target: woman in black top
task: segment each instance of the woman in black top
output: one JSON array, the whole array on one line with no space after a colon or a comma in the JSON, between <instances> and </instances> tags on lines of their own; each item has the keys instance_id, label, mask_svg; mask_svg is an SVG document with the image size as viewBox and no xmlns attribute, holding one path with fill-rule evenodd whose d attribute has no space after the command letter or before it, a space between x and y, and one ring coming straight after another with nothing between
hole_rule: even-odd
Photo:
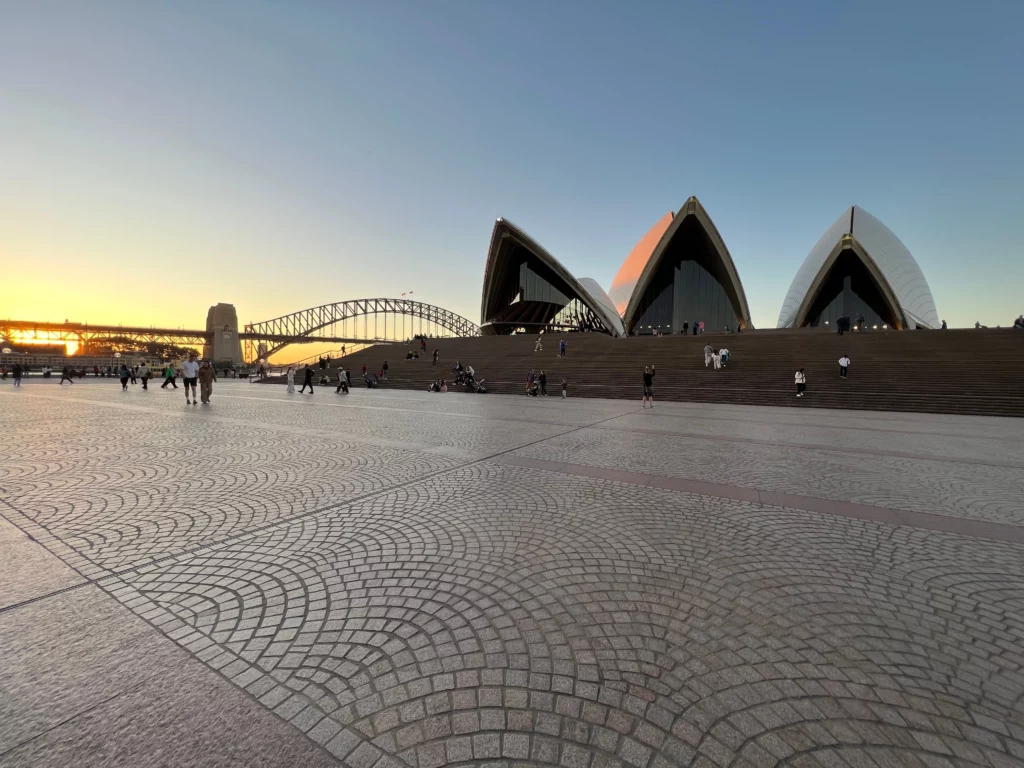
<instances>
[{"instance_id":1,"label":"woman in black top","mask_svg":"<svg viewBox=\"0 0 1024 768\"><path fill-rule=\"evenodd\" d=\"M655 367L653 366L645 366L643 377L643 407L646 408L649 400L650 406L653 409L653 379L655 375Z\"/></svg>"}]
</instances>

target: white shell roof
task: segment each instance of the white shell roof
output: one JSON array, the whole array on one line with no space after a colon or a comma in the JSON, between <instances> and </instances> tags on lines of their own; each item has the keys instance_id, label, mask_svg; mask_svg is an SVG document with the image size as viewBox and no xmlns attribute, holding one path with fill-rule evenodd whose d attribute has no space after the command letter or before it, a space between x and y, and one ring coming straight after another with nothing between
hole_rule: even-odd
<instances>
[{"instance_id":1,"label":"white shell roof","mask_svg":"<svg viewBox=\"0 0 1024 768\"><path fill-rule=\"evenodd\" d=\"M491 284L497 277L495 270L499 268L498 257L503 236L511 236L528 249L566 283L568 287L596 313L600 316L606 327L614 336L623 335L623 324L610 298L597 282L590 278L577 279L542 246L522 229L507 219L499 217L495 222L485 267L481 309L481 324L488 322Z\"/></svg>"},{"instance_id":2,"label":"white shell roof","mask_svg":"<svg viewBox=\"0 0 1024 768\"><path fill-rule=\"evenodd\" d=\"M623 335L624 331L622 322L616 309L613 301L596 280L588 277L579 278L579 285L588 293L595 303L603 305L607 313L606 317L607 321L613 324L613 329L616 335Z\"/></svg>"},{"instance_id":3,"label":"white shell roof","mask_svg":"<svg viewBox=\"0 0 1024 768\"><path fill-rule=\"evenodd\" d=\"M791 327L804 297L833 249L844 235L851 234L868 254L892 289L903 312L911 323L929 328L939 328L940 321L930 289L921 269L905 245L879 220L858 206L853 206L845 211L827 230L811 250L795 275L781 309L777 324L779 328Z\"/></svg>"}]
</instances>

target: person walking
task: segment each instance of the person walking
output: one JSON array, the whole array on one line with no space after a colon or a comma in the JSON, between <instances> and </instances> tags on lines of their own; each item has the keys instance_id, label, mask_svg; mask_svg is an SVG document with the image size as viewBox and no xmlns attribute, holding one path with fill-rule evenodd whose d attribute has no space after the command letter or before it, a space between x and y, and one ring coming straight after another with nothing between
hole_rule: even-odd
<instances>
[{"instance_id":1,"label":"person walking","mask_svg":"<svg viewBox=\"0 0 1024 768\"><path fill-rule=\"evenodd\" d=\"M715 350L712 354L713 367L716 371L721 369L721 353Z\"/></svg>"},{"instance_id":2,"label":"person walking","mask_svg":"<svg viewBox=\"0 0 1024 768\"><path fill-rule=\"evenodd\" d=\"M143 390L148 390L148 382L151 375L151 371L146 362L147 361L143 361L139 369L139 376L141 379Z\"/></svg>"},{"instance_id":3,"label":"person walking","mask_svg":"<svg viewBox=\"0 0 1024 768\"><path fill-rule=\"evenodd\" d=\"M561 396L564 400L567 396L567 380L563 377L561 384Z\"/></svg>"},{"instance_id":4,"label":"person walking","mask_svg":"<svg viewBox=\"0 0 1024 768\"><path fill-rule=\"evenodd\" d=\"M209 404L212 393L212 385L216 378L215 370L209 360L204 360L198 372L198 377L200 386L201 400L203 404Z\"/></svg>"},{"instance_id":5,"label":"person walking","mask_svg":"<svg viewBox=\"0 0 1024 768\"><path fill-rule=\"evenodd\" d=\"M533 390L535 386L536 377L535 372L532 368L528 375L527 380L526 387L526 391L527 395L534 394Z\"/></svg>"},{"instance_id":6,"label":"person walking","mask_svg":"<svg viewBox=\"0 0 1024 768\"><path fill-rule=\"evenodd\" d=\"M339 369L337 376L338 384L336 389L336 393L343 392L348 395L349 391L349 387L347 375L347 372L342 365Z\"/></svg>"},{"instance_id":7,"label":"person walking","mask_svg":"<svg viewBox=\"0 0 1024 768\"><path fill-rule=\"evenodd\" d=\"M540 387L540 394L543 396L547 396L546 386L547 382L547 378L545 370L542 369L539 375L538 380Z\"/></svg>"},{"instance_id":8,"label":"person walking","mask_svg":"<svg viewBox=\"0 0 1024 768\"><path fill-rule=\"evenodd\" d=\"M13 386L20 387L22 378L23 371L22 367L20 363L15 363L12 369L13 382Z\"/></svg>"},{"instance_id":9,"label":"person walking","mask_svg":"<svg viewBox=\"0 0 1024 768\"><path fill-rule=\"evenodd\" d=\"M129 366L129 368L131 383L133 385L137 384L137 372L138 366L137 365L133 366Z\"/></svg>"},{"instance_id":10,"label":"person walking","mask_svg":"<svg viewBox=\"0 0 1024 768\"><path fill-rule=\"evenodd\" d=\"M797 397L803 397L806 387L806 381L805 368L800 368L795 375L795 380L797 391Z\"/></svg>"},{"instance_id":11,"label":"person walking","mask_svg":"<svg viewBox=\"0 0 1024 768\"><path fill-rule=\"evenodd\" d=\"M439 350L435 348L432 354L432 365L436 367L438 362Z\"/></svg>"},{"instance_id":12,"label":"person walking","mask_svg":"<svg viewBox=\"0 0 1024 768\"><path fill-rule=\"evenodd\" d=\"M560 357L566 357L567 348L567 344L565 340L561 339L559 343L560 353Z\"/></svg>"},{"instance_id":13,"label":"person walking","mask_svg":"<svg viewBox=\"0 0 1024 768\"><path fill-rule=\"evenodd\" d=\"M535 352L539 352L543 350L542 343L542 336L539 334L535 344Z\"/></svg>"},{"instance_id":14,"label":"person walking","mask_svg":"<svg viewBox=\"0 0 1024 768\"><path fill-rule=\"evenodd\" d=\"M729 350L725 348L721 348L719 351L721 361L721 365L723 368L727 366L730 356Z\"/></svg>"},{"instance_id":15,"label":"person walking","mask_svg":"<svg viewBox=\"0 0 1024 768\"><path fill-rule=\"evenodd\" d=\"M177 388L176 381L176 372L172 363L168 363L164 372L164 381L160 388L164 389L170 385L175 389Z\"/></svg>"},{"instance_id":16,"label":"person walking","mask_svg":"<svg viewBox=\"0 0 1024 768\"><path fill-rule=\"evenodd\" d=\"M196 394L196 387L199 370L199 364L197 360L197 352L191 351L188 356L181 364L181 370L186 398L186 404L198 405L198 398ZM189 398L190 392L191 387L191 402Z\"/></svg>"},{"instance_id":17,"label":"person walking","mask_svg":"<svg viewBox=\"0 0 1024 768\"><path fill-rule=\"evenodd\" d=\"M295 369L292 367L288 367L286 374L287 388L286 390L287 394L295 394Z\"/></svg>"},{"instance_id":18,"label":"person walking","mask_svg":"<svg viewBox=\"0 0 1024 768\"><path fill-rule=\"evenodd\" d=\"M656 371L654 365L649 366L645 366L643 377L643 398L642 407L646 408L649 402L652 409L653 407L653 381Z\"/></svg>"},{"instance_id":19,"label":"person walking","mask_svg":"<svg viewBox=\"0 0 1024 768\"><path fill-rule=\"evenodd\" d=\"M127 391L130 374L130 372L126 364L122 363L119 370L119 376L122 387L122 391Z\"/></svg>"},{"instance_id":20,"label":"person walking","mask_svg":"<svg viewBox=\"0 0 1024 768\"><path fill-rule=\"evenodd\" d=\"M848 368L850 364L850 360L845 353L838 361L840 369L840 378L846 379L848 374Z\"/></svg>"},{"instance_id":21,"label":"person walking","mask_svg":"<svg viewBox=\"0 0 1024 768\"><path fill-rule=\"evenodd\" d=\"M72 378L72 374L71 369L67 366L62 367L62 374L60 384L62 386L65 380L72 384L74 383Z\"/></svg>"},{"instance_id":22,"label":"person walking","mask_svg":"<svg viewBox=\"0 0 1024 768\"><path fill-rule=\"evenodd\" d=\"M711 364L714 351L713 347L709 344L705 344L704 351L705 366L706 368Z\"/></svg>"},{"instance_id":23,"label":"person walking","mask_svg":"<svg viewBox=\"0 0 1024 768\"><path fill-rule=\"evenodd\" d=\"M705 325L704 321L700 321L699 324L699 335L703 335L705 331Z\"/></svg>"},{"instance_id":24,"label":"person walking","mask_svg":"<svg viewBox=\"0 0 1024 768\"><path fill-rule=\"evenodd\" d=\"M304 370L304 376L302 388L300 390L300 394L305 392L306 387L308 386L310 390L310 394L313 394L313 369L307 364Z\"/></svg>"}]
</instances>

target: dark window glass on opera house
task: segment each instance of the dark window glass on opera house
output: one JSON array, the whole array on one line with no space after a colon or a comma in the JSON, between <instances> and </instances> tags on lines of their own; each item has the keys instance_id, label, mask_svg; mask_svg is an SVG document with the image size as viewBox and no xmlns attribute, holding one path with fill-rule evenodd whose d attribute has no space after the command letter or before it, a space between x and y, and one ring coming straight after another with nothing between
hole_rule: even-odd
<instances>
[{"instance_id":1,"label":"dark window glass on opera house","mask_svg":"<svg viewBox=\"0 0 1024 768\"><path fill-rule=\"evenodd\" d=\"M481 305L481 332L488 334L588 331L618 336L683 333L684 327L703 322L707 331L752 329L748 304L740 276L724 240L698 198L691 196L677 212L664 214L626 256L607 293L593 278L576 278L540 244L506 218L495 221L486 262ZM932 295L920 267L900 240L874 216L853 205L828 228L797 270L780 312L777 327L835 327L841 317L861 322L863 326L896 329L938 328L939 319Z\"/></svg>"}]
</instances>

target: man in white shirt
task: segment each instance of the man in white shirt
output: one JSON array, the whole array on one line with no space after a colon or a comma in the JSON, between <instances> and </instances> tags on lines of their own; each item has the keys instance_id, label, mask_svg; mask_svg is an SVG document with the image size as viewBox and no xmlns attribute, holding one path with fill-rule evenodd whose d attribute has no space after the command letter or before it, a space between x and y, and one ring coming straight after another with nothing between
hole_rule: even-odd
<instances>
[{"instance_id":1,"label":"man in white shirt","mask_svg":"<svg viewBox=\"0 0 1024 768\"><path fill-rule=\"evenodd\" d=\"M138 376L141 378L143 390L148 390L148 382L151 376L151 371L146 362L144 360L138 370Z\"/></svg>"},{"instance_id":2,"label":"man in white shirt","mask_svg":"<svg viewBox=\"0 0 1024 768\"><path fill-rule=\"evenodd\" d=\"M846 379L847 375L848 368L851 362L849 358L844 354L838 361L840 368L840 377Z\"/></svg>"},{"instance_id":3,"label":"man in white shirt","mask_svg":"<svg viewBox=\"0 0 1024 768\"><path fill-rule=\"evenodd\" d=\"M722 367L726 367L729 361L729 350L725 348L720 348L719 353Z\"/></svg>"},{"instance_id":4,"label":"man in white shirt","mask_svg":"<svg viewBox=\"0 0 1024 768\"><path fill-rule=\"evenodd\" d=\"M198 398L196 392L199 364L197 360L197 353L193 351L189 353L188 358L182 362L181 369L186 397L186 404L198 405ZM191 401L189 398L189 392L191 386Z\"/></svg>"}]
</instances>

